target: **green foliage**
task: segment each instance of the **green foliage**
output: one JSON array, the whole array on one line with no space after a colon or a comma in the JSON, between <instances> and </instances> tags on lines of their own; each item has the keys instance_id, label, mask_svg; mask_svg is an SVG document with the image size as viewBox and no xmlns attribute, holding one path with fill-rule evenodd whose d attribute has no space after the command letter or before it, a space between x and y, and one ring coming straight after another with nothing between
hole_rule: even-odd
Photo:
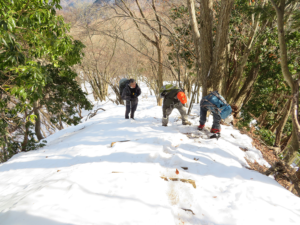
<instances>
[{"instance_id":1,"label":"green foliage","mask_svg":"<svg viewBox=\"0 0 300 225\"><path fill-rule=\"evenodd\" d=\"M254 87L253 93L249 102L242 108L243 120L244 124L248 123L253 119L252 115L257 118L265 111L267 112L266 119L262 127L264 129L270 129L270 127L280 119L280 114L279 114L287 102L287 98L279 96L290 95L291 93L290 87L286 83L281 72L281 68L277 35L277 28L267 28L260 38L267 39L260 47L261 54L260 59L260 68L259 75L255 84ZM300 71L300 67L297 53L300 49L300 32L295 31L286 35L286 41L289 52L289 68L292 74L296 73ZM288 135L291 133L292 125L291 119L290 117L283 131L283 135Z\"/></svg>"},{"instance_id":2,"label":"green foliage","mask_svg":"<svg viewBox=\"0 0 300 225\"><path fill-rule=\"evenodd\" d=\"M294 29L298 29L299 31L300 25L300 11L299 10L295 12L293 16L293 23L292 28Z\"/></svg>"},{"instance_id":3,"label":"green foliage","mask_svg":"<svg viewBox=\"0 0 300 225\"><path fill-rule=\"evenodd\" d=\"M86 109L91 109L91 104L86 98L86 94L83 92L75 81L77 74L70 68L74 65L80 63L83 56L82 51L84 45L79 41L74 41L68 33L70 28L68 24L65 24L62 17L56 15L56 9L61 9L60 0L46 0L42 1L38 0L19 0L15 1L12 0L0 1L0 86L0 148L9 152L16 153L20 147L20 142L15 136L16 132L36 119L32 114L33 103L39 101L41 105L46 107L54 116L53 120L56 121L59 114L62 121L70 124L77 124L80 119L75 116L75 106L79 106ZM26 150L30 150L35 149L36 143L33 133L29 133L29 142L27 143Z\"/></svg>"},{"instance_id":4,"label":"green foliage","mask_svg":"<svg viewBox=\"0 0 300 225\"><path fill-rule=\"evenodd\" d=\"M276 13L273 6L270 2L242 0L235 0L230 18L229 29L230 52L228 54L228 74L225 74L226 84L226 92L227 96L230 100L234 99L245 82L249 74L253 75L253 69L259 67L258 76L254 84L252 94L250 99L241 109L242 118L237 125L243 127L248 127L249 123L256 118L260 118L263 112L266 116L259 128L258 134L267 142L272 145L274 141L274 134L268 131L276 123L281 119L282 113L287 101L286 96L292 93L283 76L281 68L279 50L278 32L276 22ZM172 8L170 15L177 25L175 28L176 32L169 40L169 46L172 49L169 54L169 59L176 70L179 70L180 64L185 64L190 71L195 73L195 58L193 54L195 47L192 40L192 33L189 21L189 16L188 7L182 5ZM288 29L285 35L288 51L288 55L289 71L293 74L300 73L300 59L299 55L300 49L300 33L297 28L299 24L299 9L296 13L292 13L291 22L285 24L292 27L294 29ZM215 38L216 30L220 9L220 4L216 0L213 7L213 41ZM244 55L247 54L247 46L253 41L254 46L251 50L250 55L246 64L240 77L239 72L239 66ZM292 125L291 118L289 118L283 131L284 136L291 134ZM201 27L199 10L196 6L196 15L199 25ZM251 34L256 28L256 20L258 23L258 31L253 39Z\"/></svg>"},{"instance_id":5,"label":"green foliage","mask_svg":"<svg viewBox=\"0 0 300 225\"><path fill-rule=\"evenodd\" d=\"M287 135L285 136L289 136L292 132L292 119L290 116L287 122L285 127L284 128L283 133Z\"/></svg>"},{"instance_id":6,"label":"green foliage","mask_svg":"<svg viewBox=\"0 0 300 225\"><path fill-rule=\"evenodd\" d=\"M270 131L271 130L263 129L258 129L254 132L259 135L264 142L269 146L273 146L275 142L275 138L276 138L275 134Z\"/></svg>"},{"instance_id":7,"label":"green foliage","mask_svg":"<svg viewBox=\"0 0 300 225\"><path fill-rule=\"evenodd\" d=\"M28 134L29 139L27 143L25 149L26 147L26 151L36 150L45 146L46 146L47 141L45 140L43 140L40 142L35 139L35 133L30 130ZM12 153L11 152L9 156L11 156L14 154ZM33 125L32 123L30 127L34 128L33 127Z\"/></svg>"},{"instance_id":8,"label":"green foliage","mask_svg":"<svg viewBox=\"0 0 300 225\"><path fill-rule=\"evenodd\" d=\"M80 122L80 118L77 116L72 116L76 114L75 108L78 104L85 109L91 109L91 104L86 98L86 94L82 90L74 79L78 75L69 68L69 70L63 69L59 67L58 68L51 65L47 65L47 70L50 75L52 82L50 82L45 85L43 95L41 100L41 104L46 106L48 112L53 115L51 119L53 123L58 123L59 119L68 124L77 124ZM61 115L60 113L63 108L63 114Z\"/></svg>"}]
</instances>

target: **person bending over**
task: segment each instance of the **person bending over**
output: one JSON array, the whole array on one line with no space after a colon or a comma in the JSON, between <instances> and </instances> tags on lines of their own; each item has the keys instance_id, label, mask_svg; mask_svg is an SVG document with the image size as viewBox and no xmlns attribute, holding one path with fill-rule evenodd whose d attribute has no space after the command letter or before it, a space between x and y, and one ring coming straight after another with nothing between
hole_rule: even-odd
<instances>
[{"instance_id":1,"label":"person bending over","mask_svg":"<svg viewBox=\"0 0 300 225\"><path fill-rule=\"evenodd\" d=\"M125 115L125 119L129 119L129 112L130 114L130 118L133 119L134 119L135 112L137 108L138 104L138 97L139 97L141 93L141 89L140 88L134 79L130 79L128 85L126 85L122 93L122 99L126 101L126 108Z\"/></svg>"},{"instance_id":2,"label":"person bending over","mask_svg":"<svg viewBox=\"0 0 300 225\"><path fill-rule=\"evenodd\" d=\"M208 109L212 113L213 117L213 124L211 129L210 132L220 134L221 130L221 126L220 125L221 119L226 119L232 113L232 109L231 107L226 101L217 91L213 91L208 95L203 98L200 103L200 124L198 127L199 130L202 130L205 126L207 113Z\"/></svg>"},{"instance_id":3,"label":"person bending over","mask_svg":"<svg viewBox=\"0 0 300 225\"><path fill-rule=\"evenodd\" d=\"M166 93L162 93L161 95L164 99L162 108L163 110L162 126L167 126L169 118L169 116L172 112L175 107L180 113L182 118L182 124L185 125L190 125L192 124L188 121L188 117L186 113L186 109L183 104L185 104L187 101L186 97L183 91L179 89L174 89Z\"/></svg>"}]
</instances>

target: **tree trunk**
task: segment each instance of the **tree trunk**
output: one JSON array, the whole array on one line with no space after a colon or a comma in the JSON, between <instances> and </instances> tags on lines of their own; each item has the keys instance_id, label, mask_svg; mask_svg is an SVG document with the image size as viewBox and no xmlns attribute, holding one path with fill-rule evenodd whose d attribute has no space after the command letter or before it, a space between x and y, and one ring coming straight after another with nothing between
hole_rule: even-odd
<instances>
[{"instance_id":1,"label":"tree trunk","mask_svg":"<svg viewBox=\"0 0 300 225\"><path fill-rule=\"evenodd\" d=\"M293 125L292 132L292 140L290 144L288 144L285 150L285 156L284 160L287 162L290 162L292 158L296 155L299 149L300 131L300 127L298 119L298 109L299 89L298 80L294 81L288 67L287 47L285 41L284 20L284 16L286 4L285 5L285 0L279 0L279 5L278 7L274 1L275 0L271 0L272 4L276 11L277 19L278 35L280 51L280 60L282 72L285 80L291 88L293 97L292 108L292 121L293 119L292 127Z\"/></svg>"},{"instance_id":2,"label":"tree trunk","mask_svg":"<svg viewBox=\"0 0 300 225\"><path fill-rule=\"evenodd\" d=\"M259 121L257 121L260 126L263 124L268 113L267 109L266 111L265 109L259 118L258 117Z\"/></svg>"},{"instance_id":3,"label":"tree trunk","mask_svg":"<svg viewBox=\"0 0 300 225\"><path fill-rule=\"evenodd\" d=\"M64 129L63 124L61 118L63 113L62 109L61 112L58 116L59 120L59 129L60 127L59 131L60 130Z\"/></svg>"},{"instance_id":4,"label":"tree trunk","mask_svg":"<svg viewBox=\"0 0 300 225\"><path fill-rule=\"evenodd\" d=\"M237 105L239 109L240 108L242 107L242 105L243 100L246 96L247 92L251 89L255 82L259 72L260 66L260 65L258 66L253 68L253 70L251 70L249 75L246 80L243 86L233 103Z\"/></svg>"},{"instance_id":5,"label":"tree trunk","mask_svg":"<svg viewBox=\"0 0 300 225\"><path fill-rule=\"evenodd\" d=\"M287 145L284 151L284 161L288 163L297 155L299 150L299 146L298 131L295 125L293 120L292 138L291 142Z\"/></svg>"},{"instance_id":6,"label":"tree trunk","mask_svg":"<svg viewBox=\"0 0 300 225\"><path fill-rule=\"evenodd\" d=\"M2 154L1 159L0 157L1 162L6 162L8 159L7 144L7 139L5 134L4 136L4 142L2 148Z\"/></svg>"},{"instance_id":7,"label":"tree trunk","mask_svg":"<svg viewBox=\"0 0 300 225\"><path fill-rule=\"evenodd\" d=\"M251 96L253 92L253 85L248 92L247 92L242 104L244 106L246 105L251 98ZM241 108L240 108L234 113L234 117L236 118L240 112L241 110Z\"/></svg>"},{"instance_id":8,"label":"tree trunk","mask_svg":"<svg viewBox=\"0 0 300 225\"><path fill-rule=\"evenodd\" d=\"M254 84L258 75L259 69L260 69L260 65L256 66L258 65L254 64L249 72L249 73L246 80L245 81L243 86L236 97L235 98L231 103L233 103L239 108L241 108L243 100L246 96L247 93ZM260 51L258 51L255 59L254 61L256 64L259 60ZM236 86L235 88L237 88Z\"/></svg>"},{"instance_id":9,"label":"tree trunk","mask_svg":"<svg viewBox=\"0 0 300 225\"><path fill-rule=\"evenodd\" d=\"M84 88L87 94L89 94L87 89L86 86L85 82L86 84L85 79L83 83L84 87Z\"/></svg>"},{"instance_id":10,"label":"tree trunk","mask_svg":"<svg viewBox=\"0 0 300 225\"><path fill-rule=\"evenodd\" d=\"M223 85L221 94L225 99L227 98L226 94L227 90L226 87L227 89L227 80L229 77L230 73L229 68L230 70L230 56L229 58L230 53L231 45L230 41L227 41L228 43L226 47L226 58L225 67L224 76L222 81L222 85Z\"/></svg>"},{"instance_id":11,"label":"tree trunk","mask_svg":"<svg viewBox=\"0 0 300 225\"><path fill-rule=\"evenodd\" d=\"M293 120L292 127L292 139L290 143L290 144L287 145L285 150L286 154L285 158L283 159L287 162L290 162L292 157L293 159L297 154L299 150L299 144L300 136L299 138L300 132L300 128L298 118L298 106L299 92L299 88L298 81L296 81L292 90L293 90L292 109L292 122Z\"/></svg>"},{"instance_id":12,"label":"tree trunk","mask_svg":"<svg viewBox=\"0 0 300 225\"><path fill-rule=\"evenodd\" d=\"M229 21L233 0L225 0L221 1L221 10L219 15L215 47L213 49L213 34L212 36L213 28L212 24L214 20L213 15L213 0L200 0L200 26L199 31L197 20L195 14L195 9L194 0L187 0L187 4L189 9L190 17L191 25L192 23L193 37L195 46L195 50L197 57L197 64L200 65L200 58L201 60L201 72L202 94L202 98L208 94L208 90L212 90L214 88L222 92L222 82L224 77L224 73L226 60L226 49L229 26Z\"/></svg>"},{"instance_id":13,"label":"tree trunk","mask_svg":"<svg viewBox=\"0 0 300 225\"><path fill-rule=\"evenodd\" d=\"M254 88L253 90L253 85L246 95L246 98L244 100L242 105L246 105L251 98L251 96L253 92Z\"/></svg>"},{"instance_id":14,"label":"tree trunk","mask_svg":"<svg viewBox=\"0 0 300 225\"><path fill-rule=\"evenodd\" d=\"M300 181L300 165L296 173L296 176L298 180L299 183Z\"/></svg>"},{"instance_id":15,"label":"tree trunk","mask_svg":"<svg viewBox=\"0 0 300 225\"><path fill-rule=\"evenodd\" d=\"M42 134L43 132L43 137L47 137L47 136L43 128L41 128Z\"/></svg>"},{"instance_id":16,"label":"tree trunk","mask_svg":"<svg viewBox=\"0 0 300 225\"><path fill-rule=\"evenodd\" d=\"M290 143L292 136L292 134L290 134L290 135L281 140L280 146L286 146Z\"/></svg>"},{"instance_id":17,"label":"tree trunk","mask_svg":"<svg viewBox=\"0 0 300 225\"><path fill-rule=\"evenodd\" d=\"M210 79L212 80L213 90L217 90L220 92L218 93L223 93L223 86L222 82L224 78L225 74L225 70L226 66L225 67L226 59L226 50L229 27L229 24L231 12L232 7L234 0L222 0L221 3L221 8L218 20L218 23L215 44L213 52L213 61L211 69Z\"/></svg>"},{"instance_id":18,"label":"tree trunk","mask_svg":"<svg viewBox=\"0 0 300 225\"><path fill-rule=\"evenodd\" d=\"M177 67L178 73L177 71L178 75L178 87L181 88L181 76L180 61L180 46L179 44L176 52L177 60Z\"/></svg>"},{"instance_id":19,"label":"tree trunk","mask_svg":"<svg viewBox=\"0 0 300 225\"><path fill-rule=\"evenodd\" d=\"M291 165L297 156L298 154L299 153L295 150L290 150L293 148L289 148L285 150L284 151L283 156L284 154L284 159L283 159L287 164Z\"/></svg>"},{"instance_id":20,"label":"tree trunk","mask_svg":"<svg viewBox=\"0 0 300 225\"><path fill-rule=\"evenodd\" d=\"M163 58L162 53L161 44L159 41L157 45L158 61L158 75L157 73L158 78L157 81L158 79L157 88L157 104L158 106L162 106L163 100L164 99L160 98L159 90L163 85L163 66L162 62Z\"/></svg>"},{"instance_id":21,"label":"tree trunk","mask_svg":"<svg viewBox=\"0 0 300 225\"><path fill-rule=\"evenodd\" d=\"M243 55L242 56L239 60L239 64L236 69L235 75L235 79L234 79L230 90L229 91L227 98L229 103L233 103L233 100L234 98L237 94L238 90L238 86L239 82L241 79L247 62L252 49L255 45L255 38L258 31L259 26L260 22L261 13L258 13L258 14L254 23L253 27L251 27L250 31L249 40L247 44L246 48ZM263 7L264 6L266 1L265 0L260 4L262 4L261 7ZM268 21L265 21L263 28L264 27L266 26ZM260 29L263 30L263 29L264 28Z\"/></svg>"},{"instance_id":22,"label":"tree trunk","mask_svg":"<svg viewBox=\"0 0 300 225\"><path fill-rule=\"evenodd\" d=\"M82 111L80 105L78 103L78 114L81 119L83 118L82 113Z\"/></svg>"},{"instance_id":23,"label":"tree trunk","mask_svg":"<svg viewBox=\"0 0 300 225\"><path fill-rule=\"evenodd\" d=\"M190 115L192 109L192 105L193 106L196 93L199 91L199 86L197 83L196 85L193 92L192 97L190 101L190 104L188 109L188 113L186 114Z\"/></svg>"},{"instance_id":24,"label":"tree trunk","mask_svg":"<svg viewBox=\"0 0 300 225\"><path fill-rule=\"evenodd\" d=\"M213 38L212 33L213 11L213 1L211 0L200 0L200 48L201 60L202 80L201 78L202 84L202 97L206 96L208 94L208 90L209 86L207 81L208 81L210 75L210 71L212 63L213 57Z\"/></svg>"},{"instance_id":25,"label":"tree trunk","mask_svg":"<svg viewBox=\"0 0 300 225\"><path fill-rule=\"evenodd\" d=\"M200 90L200 85L199 83L199 88L197 92L196 101L197 104L201 103L200 102L200 92L199 94Z\"/></svg>"},{"instance_id":26,"label":"tree trunk","mask_svg":"<svg viewBox=\"0 0 300 225\"><path fill-rule=\"evenodd\" d=\"M198 23L196 17L195 11L195 7L194 0L187 0L188 9L189 9L190 20L192 27L193 36L193 40L195 48L196 61L197 73L197 77L198 81L201 80L202 80L202 90L204 86L205 88L206 90L206 80L203 84L203 82L200 69L201 67L201 60L200 41L200 33L198 29ZM199 97L199 92L198 95Z\"/></svg>"},{"instance_id":27,"label":"tree trunk","mask_svg":"<svg viewBox=\"0 0 300 225\"><path fill-rule=\"evenodd\" d=\"M275 117L274 121L277 121L277 122L273 124L269 130L273 133L275 133L275 132L278 127L280 123L280 120L279 122L277 117L276 115L276 119Z\"/></svg>"},{"instance_id":28,"label":"tree trunk","mask_svg":"<svg viewBox=\"0 0 300 225\"><path fill-rule=\"evenodd\" d=\"M275 121L277 122L273 124L269 130L273 133L275 132L281 121L280 120L280 119L285 112L286 110L287 105L288 107L289 101L286 101L286 102L281 108L277 110L277 113L275 117L274 116L274 121Z\"/></svg>"},{"instance_id":29,"label":"tree trunk","mask_svg":"<svg viewBox=\"0 0 300 225\"><path fill-rule=\"evenodd\" d=\"M46 119L47 120L49 124L55 132L56 129L60 130L60 128L56 123L52 123L51 120L51 115L50 117L49 113L48 113L44 112L41 108L40 111ZM49 110L47 111L49 112Z\"/></svg>"},{"instance_id":30,"label":"tree trunk","mask_svg":"<svg viewBox=\"0 0 300 225\"><path fill-rule=\"evenodd\" d=\"M44 138L41 132L41 121L39 112L38 108L39 104L37 100L35 103L34 101L33 108L34 114L36 115L35 126L35 133L39 141L43 139L44 139Z\"/></svg>"},{"instance_id":31,"label":"tree trunk","mask_svg":"<svg viewBox=\"0 0 300 225\"><path fill-rule=\"evenodd\" d=\"M276 137L274 146L280 146L281 139L282 133L289 116L291 111L292 101L293 100L289 100L289 102L281 119L278 127L276 133Z\"/></svg>"},{"instance_id":32,"label":"tree trunk","mask_svg":"<svg viewBox=\"0 0 300 225\"><path fill-rule=\"evenodd\" d=\"M28 122L26 120L28 115L26 111L25 112L25 130L24 137L22 145L21 151L26 151L26 147L28 142L29 129Z\"/></svg>"}]
</instances>

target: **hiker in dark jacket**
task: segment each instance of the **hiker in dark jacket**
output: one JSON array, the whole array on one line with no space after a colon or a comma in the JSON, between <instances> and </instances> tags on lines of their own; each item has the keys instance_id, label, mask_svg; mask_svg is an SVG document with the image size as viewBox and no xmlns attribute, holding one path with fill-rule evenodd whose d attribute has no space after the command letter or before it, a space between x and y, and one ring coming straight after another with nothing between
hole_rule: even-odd
<instances>
[{"instance_id":1,"label":"hiker in dark jacket","mask_svg":"<svg viewBox=\"0 0 300 225\"><path fill-rule=\"evenodd\" d=\"M198 127L199 130L203 130L205 126L206 121L207 111L210 110L212 114L213 118L213 123L212 127L210 131L211 133L220 134L221 130L221 126L220 123L223 116L223 119L227 118L232 112L232 110L231 106L227 104L226 100L216 91L212 92L203 98L202 99L200 103L200 124Z\"/></svg>"},{"instance_id":2,"label":"hiker in dark jacket","mask_svg":"<svg viewBox=\"0 0 300 225\"><path fill-rule=\"evenodd\" d=\"M182 124L185 125L190 125L192 124L188 121L188 117L186 113L186 109L182 103L178 98L178 93L180 92L184 94L180 89L176 89L172 90L168 93L164 95L163 93L161 97L165 98L164 99L163 104L163 108L162 106L163 111L162 126L167 126L169 118L169 116L172 112L174 108L178 109L179 113L180 112L182 119Z\"/></svg>"},{"instance_id":3,"label":"hiker in dark jacket","mask_svg":"<svg viewBox=\"0 0 300 225\"><path fill-rule=\"evenodd\" d=\"M130 118L134 119L134 114L137 108L138 102L138 97L141 93L141 90L139 86L137 85L135 80L130 78L129 83L124 89L122 93L122 99L126 101L126 108L125 115L125 119L129 119L129 112L130 114Z\"/></svg>"}]
</instances>

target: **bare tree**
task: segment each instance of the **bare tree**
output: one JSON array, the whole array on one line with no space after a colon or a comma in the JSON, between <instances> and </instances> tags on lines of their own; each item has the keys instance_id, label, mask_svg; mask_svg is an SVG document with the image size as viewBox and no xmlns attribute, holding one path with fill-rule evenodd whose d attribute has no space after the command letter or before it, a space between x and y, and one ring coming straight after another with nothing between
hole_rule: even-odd
<instances>
[{"instance_id":1,"label":"bare tree","mask_svg":"<svg viewBox=\"0 0 300 225\"><path fill-rule=\"evenodd\" d=\"M207 95L208 89L212 90L213 89L217 90L222 91L222 83L224 76L225 62L226 64L225 56L226 52L227 40L229 28L229 20L232 7L233 3L233 0L225 0L221 1L220 11L218 19L218 24L216 32L215 45L213 48L213 25L214 17L213 0L200 0L200 26L198 30L198 23L196 18L195 9L195 4L194 0L187 0L187 3L189 10L193 33L194 38L195 50L197 57L197 64L201 64L199 59L201 59L202 80L202 92L203 96Z\"/></svg>"}]
</instances>

